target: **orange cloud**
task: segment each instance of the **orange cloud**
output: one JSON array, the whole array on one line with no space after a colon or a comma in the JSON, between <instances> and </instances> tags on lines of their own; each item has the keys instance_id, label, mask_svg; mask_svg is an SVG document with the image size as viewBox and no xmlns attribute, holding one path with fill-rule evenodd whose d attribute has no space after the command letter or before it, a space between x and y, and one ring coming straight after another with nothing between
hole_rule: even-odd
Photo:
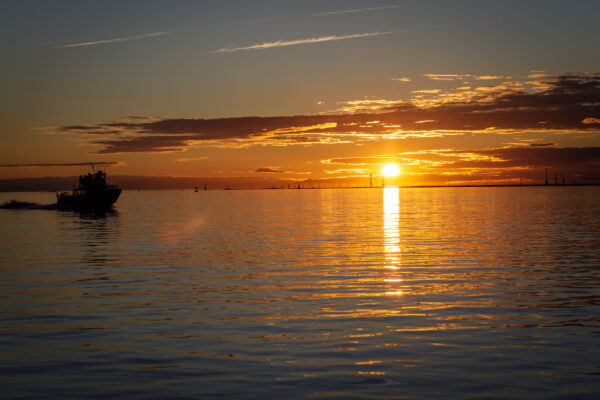
<instances>
[{"instance_id":1,"label":"orange cloud","mask_svg":"<svg viewBox=\"0 0 600 400\"><path fill-rule=\"evenodd\" d=\"M432 80L445 81L462 80L467 78L471 76L472 75L466 74L424 74L422 75Z\"/></svg>"},{"instance_id":2,"label":"orange cloud","mask_svg":"<svg viewBox=\"0 0 600 400\"><path fill-rule=\"evenodd\" d=\"M370 170L369 169L355 168L351 168L349 169L343 169L327 170L323 171L327 174L350 174L353 176L362 176L368 174L369 174Z\"/></svg>"},{"instance_id":3,"label":"orange cloud","mask_svg":"<svg viewBox=\"0 0 600 400\"><path fill-rule=\"evenodd\" d=\"M533 73L528 75L529 78L545 78L549 77L549 75L545 73Z\"/></svg>"},{"instance_id":4,"label":"orange cloud","mask_svg":"<svg viewBox=\"0 0 600 400\"><path fill-rule=\"evenodd\" d=\"M177 118L131 120L100 124L71 125L58 128L46 128L45 132L66 134L99 147L98 154L129 153L151 153L181 151L193 146L205 146L239 148L250 146L279 146L348 143L360 143L383 139L418 137L435 137L484 132L512 134L525 131L580 132L598 132L597 119L589 115L600 115L600 75L565 75L546 79L536 92L527 91L515 82L507 82L499 85L443 92L438 89L419 91L411 103L397 100L369 99L346 101L344 110L328 114L261 117L245 117L210 119Z\"/></svg>"},{"instance_id":5,"label":"orange cloud","mask_svg":"<svg viewBox=\"0 0 600 400\"><path fill-rule=\"evenodd\" d=\"M600 118L593 118L589 117L582 120L582 123L587 124L600 124Z\"/></svg>"},{"instance_id":6,"label":"orange cloud","mask_svg":"<svg viewBox=\"0 0 600 400\"><path fill-rule=\"evenodd\" d=\"M485 75L481 76L474 76L473 79L478 80L493 80L506 79L510 79L510 77L506 77L499 75Z\"/></svg>"},{"instance_id":7,"label":"orange cloud","mask_svg":"<svg viewBox=\"0 0 600 400\"><path fill-rule=\"evenodd\" d=\"M436 94L441 92L441 89L427 89L423 90L415 90L410 93L434 94Z\"/></svg>"},{"instance_id":8,"label":"orange cloud","mask_svg":"<svg viewBox=\"0 0 600 400\"><path fill-rule=\"evenodd\" d=\"M180 158L175 161L179 162L186 162L202 160L209 158L207 157L195 157L191 158Z\"/></svg>"}]
</instances>

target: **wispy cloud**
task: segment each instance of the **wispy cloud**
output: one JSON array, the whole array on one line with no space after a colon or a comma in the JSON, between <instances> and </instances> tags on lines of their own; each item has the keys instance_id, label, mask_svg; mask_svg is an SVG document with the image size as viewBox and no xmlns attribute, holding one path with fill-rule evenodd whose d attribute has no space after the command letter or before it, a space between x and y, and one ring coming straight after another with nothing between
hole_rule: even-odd
<instances>
[{"instance_id":1,"label":"wispy cloud","mask_svg":"<svg viewBox=\"0 0 600 400\"><path fill-rule=\"evenodd\" d=\"M344 168L342 169L329 170L325 170L323 171L327 174L355 174L349 176L361 176L369 174L370 170L366 168Z\"/></svg>"},{"instance_id":2,"label":"wispy cloud","mask_svg":"<svg viewBox=\"0 0 600 400\"><path fill-rule=\"evenodd\" d=\"M196 161L208 159L208 157L204 156L202 157L184 158L180 158L175 161L179 162L185 162Z\"/></svg>"},{"instance_id":3,"label":"wispy cloud","mask_svg":"<svg viewBox=\"0 0 600 400\"><path fill-rule=\"evenodd\" d=\"M415 90L411 91L411 93L415 93L430 94L436 94L441 92L441 89L424 89L422 90Z\"/></svg>"},{"instance_id":4,"label":"wispy cloud","mask_svg":"<svg viewBox=\"0 0 600 400\"><path fill-rule=\"evenodd\" d=\"M226 53L249 50L257 50L289 46L326 42L368 37L387 35L392 33L392 31L385 32L376 32L356 34L338 36L336 35L325 36L316 38L309 38L287 41L264 42L242 47L229 47L223 48L213 51L215 53Z\"/></svg>"},{"instance_id":5,"label":"wispy cloud","mask_svg":"<svg viewBox=\"0 0 600 400\"><path fill-rule=\"evenodd\" d=\"M0 168L10 168L33 167L72 167L91 166L92 162L80 162L78 163L41 163L19 164L4 164L0 165ZM99 161L94 163L93 161L94 166L99 167L118 166L123 164L121 162L109 161Z\"/></svg>"},{"instance_id":6,"label":"wispy cloud","mask_svg":"<svg viewBox=\"0 0 600 400\"><path fill-rule=\"evenodd\" d=\"M392 9L403 7L402 5L392 5L390 6L375 7L371 7L356 9L352 9L335 11L313 14L310 16L318 17L335 15L346 14L351 14L364 12L373 11Z\"/></svg>"},{"instance_id":7,"label":"wispy cloud","mask_svg":"<svg viewBox=\"0 0 600 400\"><path fill-rule=\"evenodd\" d=\"M161 36L166 34L170 32L154 32L140 35L126 37L109 39L96 41L84 42L54 46L54 48L66 48L87 46L105 44L120 42L128 41L160 36Z\"/></svg>"},{"instance_id":8,"label":"wispy cloud","mask_svg":"<svg viewBox=\"0 0 600 400\"><path fill-rule=\"evenodd\" d=\"M422 75L432 80L450 81L457 80L465 79L470 77L472 75L468 74L424 74Z\"/></svg>"},{"instance_id":9,"label":"wispy cloud","mask_svg":"<svg viewBox=\"0 0 600 400\"><path fill-rule=\"evenodd\" d=\"M531 78L546 78L550 77L550 75L543 73L536 73L532 74L529 74L528 77Z\"/></svg>"},{"instance_id":10,"label":"wispy cloud","mask_svg":"<svg viewBox=\"0 0 600 400\"><path fill-rule=\"evenodd\" d=\"M474 79L477 80L493 80L506 79L510 79L510 77L507 77L499 75L484 75L480 76L474 76Z\"/></svg>"}]
</instances>

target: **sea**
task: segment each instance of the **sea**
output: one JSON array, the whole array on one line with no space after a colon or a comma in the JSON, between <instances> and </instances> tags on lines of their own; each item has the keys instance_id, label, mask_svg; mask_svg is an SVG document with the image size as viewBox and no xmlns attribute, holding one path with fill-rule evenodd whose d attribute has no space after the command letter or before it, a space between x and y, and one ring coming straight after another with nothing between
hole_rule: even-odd
<instances>
[{"instance_id":1,"label":"sea","mask_svg":"<svg viewBox=\"0 0 600 400\"><path fill-rule=\"evenodd\" d=\"M124 191L113 212L59 211L43 205L55 202L54 193L0 193L0 204L16 199L30 206L0 209L0 399L595 399L600 399L600 187L518 187L238 190Z\"/></svg>"}]
</instances>

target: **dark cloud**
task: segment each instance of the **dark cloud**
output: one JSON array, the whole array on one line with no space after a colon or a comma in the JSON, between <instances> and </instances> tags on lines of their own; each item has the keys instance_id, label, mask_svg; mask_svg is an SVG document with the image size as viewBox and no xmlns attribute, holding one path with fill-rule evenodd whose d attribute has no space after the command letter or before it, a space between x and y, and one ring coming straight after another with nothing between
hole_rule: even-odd
<instances>
[{"instance_id":1,"label":"dark cloud","mask_svg":"<svg viewBox=\"0 0 600 400\"><path fill-rule=\"evenodd\" d=\"M61 130L66 131L85 131L90 130L97 131L101 131L98 126L77 125L72 125L70 126L66 126L61 128ZM101 124L100 127L102 126Z\"/></svg>"},{"instance_id":2,"label":"dark cloud","mask_svg":"<svg viewBox=\"0 0 600 400\"><path fill-rule=\"evenodd\" d=\"M555 146L555 143L549 142L551 143L532 143L528 144L528 146L533 147L544 147Z\"/></svg>"},{"instance_id":3,"label":"dark cloud","mask_svg":"<svg viewBox=\"0 0 600 400\"><path fill-rule=\"evenodd\" d=\"M443 169L446 178L456 182L462 182L475 181L481 183L485 180L516 183L521 182L525 179L525 183L543 183L546 179L552 183L560 183L564 180L568 183L597 183L600 179L600 147L564 148L543 148L520 147L498 149L476 150L465 152L452 151L445 154L452 160L452 156L458 157L448 163L426 170L426 174L433 178L436 174L436 170Z\"/></svg>"},{"instance_id":4,"label":"dark cloud","mask_svg":"<svg viewBox=\"0 0 600 400\"><path fill-rule=\"evenodd\" d=\"M136 130L137 132L147 134L192 134L196 140L209 140L233 138L242 138L254 135L259 135L263 132L292 127L302 127L320 124L332 119L324 116L311 116L301 115L299 116L255 117L221 118L217 119L167 119L143 123L112 123L105 126Z\"/></svg>"},{"instance_id":5,"label":"dark cloud","mask_svg":"<svg viewBox=\"0 0 600 400\"><path fill-rule=\"evenodd\" d=\"M181 151L185 149L192 138L188 135L180 135L168 136L163 135L159 136L147 136L110 140L98 140L93 143L104 145L102 149L97 154L129 153L140 152L145 153Z\"/></svg>"},{"instance_id":6,"label":"dark cloud","mask_svg":"<svg viewBox=\"0 0 600 400\"><path fill-rule=\"evenodd\" d=\"M131 115L124 118L126 118L132 120L149 120L154 118L156 117L143 116L139 116Z\"/></svg>"},{"instance_id":7,"label":"dark cloud","mask_svg":"<svg viewBox=\"0 0 600 400\"><path fill-rule=\"evenodd\" d=\"M107 124L103 125L89 126L81 125L77 125L67 126L60 128L63 133L68 133L80 135L100 135L104 136L113 135L119 135L123 134L123 130L112 130L107 128L111 124Z\"/></svg>"},{"instance_id":8,"label":"dark cloud","mask_svg":"<svg viewBox=\"0 0 600 400\"><path fill-rule=\"evenodd\" d=\"M592 169L600 167L600 147L580 147L550 148L514 147L516 148L508 148L462 151L447 151L445 154L471 157L474 155L489 157L489 159L463 159L443 166L443 168L495 168L500 167L504 168L511 167L542 168L546 167L576 169L583 171L587 168Z\"/></svg>"},{"instance_id":9,"label":"dark cloud","mask_svg":"<svg viewBox=\"0 0 600 400\"><path fill-rule=\"evenodd\" d=\"M101 167L116 166L120 164L120 162L108 161L103 161L101 162L96 162L66 163L42 163L20 164L6 164L0 165L0 167L4 168L27 167L72 167L89 166L93 164L96 167Z\"/></svg>"},{"instance_id":10,"label":"dark cloud","mask_svg":"<svg viewBox=\"0 0 600 400\"><path fill-rule=\"evenodd\" d=\"M263 167L255 170L252 172L259 172L278 173L283 173L286 171L270 167Z\"/></svg>"},{"instance_id":11,"label":"dark cloud","mask_svg":"<svg viewBox=\"0 0 600 400\"><path fill-rule=\"evenodd\" d=\"M214 143L238 145L242 142L249 144L275 145L327 143L374 140L391 135L401 136L405 133L426 135L426 131L459 132L488 130L511 131L533 130L537 131L556 130L562 131L597 132L599 127L594 116L600 115L600 74L580 74L545 78L534 85L544 90L532 93L521 90L519 85L500 85L482 90L458 91L449 99L439 94L428 102L421 101L416 104L385 102L374 110L366 112L357 105L355 113L261 117L256 116L232 118L206 119L145 119L138 118L128 121L94 125L76 125L59 128L60 132L92 137L92 142L103 147L97 152L103 154L129 152L166 152L183 150L188 146L199 143ZM110 139L102 138L110 135Z\"/></svg>"}]
</instances>

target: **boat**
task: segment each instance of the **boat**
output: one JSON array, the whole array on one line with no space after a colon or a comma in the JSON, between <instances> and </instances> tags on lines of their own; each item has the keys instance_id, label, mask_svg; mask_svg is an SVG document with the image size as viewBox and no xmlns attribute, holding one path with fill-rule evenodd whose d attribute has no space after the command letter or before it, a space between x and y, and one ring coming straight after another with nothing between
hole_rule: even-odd
<instances>
[{"instance_id":1,"label":"boat","mask_svg":"<svg viewBox=\"0 0 600 400\"><path fill-rule=\"evenodd\" d=\"M79 186L72 191L72 193L67 192L57 193L57 205L61 208L80 208L103 209L110 209L120 196L122 190L116 185L106 185L106 172L99 170L99 171L79 176Z\"/></svg>"}]
</instances>

